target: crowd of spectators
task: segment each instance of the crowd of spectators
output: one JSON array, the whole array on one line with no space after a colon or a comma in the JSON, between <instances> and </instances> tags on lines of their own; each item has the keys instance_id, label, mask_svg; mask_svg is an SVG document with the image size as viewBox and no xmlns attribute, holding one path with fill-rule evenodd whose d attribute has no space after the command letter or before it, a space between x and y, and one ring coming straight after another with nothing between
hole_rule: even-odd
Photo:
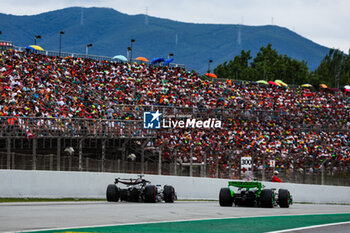
<instances>
[{"instance_id":1,"label":"crowd of spectators","mask_svg":"<svg viewBox=\"0 0 350 233\"><path fill-rule=\"evenodd\" d=\"M350 95L345 92L332 92L327 89L317 91L311 88L295 87L283 87L244 82L236 83L230 80L222 81L202 78L197 74L183 68L154 66L148 64L103 62L73 57L53 57L11 50L0 51L0 79L1 87L0 116L109 119L126 120L142 119L143 111L161 109L164 114L188 113L197 118L214 117L223 121L222 129L175 129L158 131L156 145L164 145L163 160L174 161L174 150L178 151L176 160L189 163L191 151L193 162L202 163L206 157L211 168L210 173L215 174L217 168L222 172L238 173L239 156L250 156L254 158L254 170L271 169L282 170L307 168L309 172L316 172L323 166L332 169L348 169L350 164ZM271 160L275 160L275 168L270 167Z\"/></svg>"}]
</instances>

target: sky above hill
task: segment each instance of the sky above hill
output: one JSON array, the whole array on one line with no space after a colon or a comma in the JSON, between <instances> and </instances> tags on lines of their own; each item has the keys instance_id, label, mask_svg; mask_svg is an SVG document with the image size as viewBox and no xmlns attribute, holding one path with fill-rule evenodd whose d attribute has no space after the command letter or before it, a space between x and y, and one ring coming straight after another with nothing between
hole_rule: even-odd
<instances>
[{"instance_id":1,"label":"sky above hill","mask_svg":"<svg viewBox=\"0 0 350 233\"><path fill-rule=\"evenodd\" d=\"M147 13L150 16L169 19L183 22L198 23L233 24L256 25L276 25L285 27L319 44L332 48L337 48L347 53L350 48L350 0L344 0L246 0L148 0L58 0L0 0L1 5L0 10L1 13L18 15L32 15L73 6L88 7L108 7L130 15ZM6 35L4 31L0 39Z\"/></svg>"}]
</instances>

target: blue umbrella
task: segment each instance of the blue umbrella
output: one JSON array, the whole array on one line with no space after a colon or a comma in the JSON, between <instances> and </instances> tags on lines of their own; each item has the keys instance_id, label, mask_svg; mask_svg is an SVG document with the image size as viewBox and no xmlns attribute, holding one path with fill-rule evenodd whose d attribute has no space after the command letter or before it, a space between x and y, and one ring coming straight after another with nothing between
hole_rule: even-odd
<instances>
[{"instance_id":1,"label":"blue umbrella","mask_svg":"<svg viewBox=\"0 0 350 233\"><path fill-rule=\"evenodd\" d=\"M159 58L154 58L151 62L151 64L154 64L159 63L164 61L164 58L158 57Z\"/></svg>"},{"instance_id":2,"label":"blue umbrella","mask_svg":"<svg viewBox=\"0 0 350 233\"><path fill-rule=\"evenodd\" d=\"M127 62L127 58L125 56L121 55L117 55L113 57L113 59L117 59L122 61Z\"/></svg>"},{"instance_id":3,"label":"blue umbrella","mask_svg":"<svg viewBox=\"0 0 350 233\"><path fill-rule=\"evenodd\" d=\"M174 61L174 58L169 58L171 59L167 59L164 63L164 64L168 64Z\"/></svg>"}]
</instances>

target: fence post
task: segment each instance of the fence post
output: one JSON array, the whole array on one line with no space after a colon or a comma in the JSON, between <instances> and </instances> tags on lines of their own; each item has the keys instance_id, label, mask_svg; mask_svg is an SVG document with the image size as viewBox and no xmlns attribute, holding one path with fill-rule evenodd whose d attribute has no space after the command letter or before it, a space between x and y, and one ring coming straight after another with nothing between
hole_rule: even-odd
<instances>
[{"instance_id":1,"label":"fence post","mask_svg":"<svg viewBox=\"0 0 350 233\"><path fill-rule=\"evenodd\" d=\"M158 162L158 175L161 175L162 171L162 156L161 158L162 154L162 150L164 146L164 144L163 144L159 147Z\"/></svg>"},{"instance_id":2,"label":"fence post","mask_svg":"<svg viewBox=\"0 0 350 233\"><path fill-rule=\"evenodd\" d=\"M72 156L74 155L70 154L69 153L68 166L68 170L71 171L72 171Z\"/></svg>"},{"instance_id":3,"label":"fence post","mask_svg":"<svg viewBox=\"0 0 350 233\"><path fill-rule=\"evenodd\" d=\"M324 160L321 165L321 185L324 185L324 166L325 162L329 160L328 158Z\"/></svg>"},{"instance_id":4,"label":"fence post","mask_svg":"<svg viewBox=\"0 0 350 233\"><path fill-rule=\"evenodd\" d=\"M214 153L216 154L216 168L215 177L218 178L219 178L219 157L218 153Z\"/></svg>"},{"instance_id":5,"label":"fence post","mask_svg":"<svg viewBox=\"0 0 350 233\"><path fill-rule=\"evenodd\" d=\"M49 161L49 166L51 172L53 169L53 156L55 155L51 154L48 156L50 156Z\"/></svg>"},{"instance_id":6,"label":"fence post","mask_svg":"<svg viewBox=\"0 0 350 233\"><path fill-rule=\"evenodd\" d=\"M142 143L141 148L141 174L144 174L145 173L144 160L144 153L145 149L144 151L144 146Z\"/></svg>"},{"instance_id":7,"label":"fence post","mask_svg":"<svg viewBox=\"0 0 350 233\"><path fill-rule=\"evenodd\" d=\"M83 140L85 139L80 139L79 142L79 171L82 171L83 169L82 160L82 156L83 158L82 154Z\"/></svg>"},{"instance_id":8,"label":"fence post","mask_svg":"<svg viewBox=\"0 0 350 233\"><path fill-rule=\"evenodd\" d=\"M33 139L33 170L36 170L37 168L37 160L36 162L37 158L37 139L35 136Z\"/></svg>"},{"instance_id":9,"label":"fence post","mask_svg":"<svg viewBox=\"0 0 350 233\"><path fill-rule=\"evenodd\" d=\"M57 171L60 171L61 169L60 162L61 164L61 138L57 138Z\"/></svg>"},{"instance_id":10,"label":"fence post","mask_svg":"<svg viewBox=\"0 0 350 233\"><path fill-rule=\"evenodd\" d=\"M193 175L193 147L191 147L190 154L190 169L189 174L190 172L189 176L192 177Z\"/></svg>"},{"instance_id":11,"label":"fence post","mask_svg":"<svg viewBox=\"0 0 350 233\"><path fill-rule=\"evenodd\" d=\"M119 173L122 171L120 170L121 168L120 169L121 160L119 159L117 159L117 172Z\"/></svg>"},{"instance_id":12,"label":"fence post","mask_svg":"<svg viewBox=\"0 0 350 233\"><path fill-rule=\"evenodd\" d=\"M145 167L144 161L144 157L145 147L149 141L147 140L145 140L141 145L141 174L144 174L145 173L145 169L144 165Z\"/></svg>"},{"instance_id":13,"label":"fence post","mask_svg":"<svg viewBox=\"0 0 350 233\"><path fill-rule=\"evenodd\" d=\"M174 156L174 175L177 176L177 150L175 147Z\"/></svg>"},{"instance_id":14,"label":"fence post","mask_svg":"<svg viewBox=\"0 0 350 233\"><path fill-rule=\"evenodd\" d=\"M207 154L209 151L209 150L208 148L205 152L204 157L204 165L203 169L204 177L207 177Z\"/></svg>"},{"instance_id":15,"label":"fence post","mask_svg":"<svg viewBox=\"0 0 350 233\"><path fill-rule=\"evenodd\" d=\"M135 163L137 162L132 160L130 161L131 165L131 173L135 173ZM129 166L128 165L128 167L129 167Z\"/></svg>"},{"instance_id":16,"label":"fence post","mask_svg":"<svg viewBox=\"0 0 350 233\"><path fill-rule=\"evenodd\" d=\"M19 169L25 170L27 166L25 165L27 165L27 161L26 156L23 156L22 154L21 164L23 164L19 166Z\"/></svg>"},{"instance_id":17,"label":"fence post","mask_svg":"<svg viewBox=\"0 0 350 233\"><path fill-rule=\"evenodd\" d=\"M228 152L227 150L225 151L226 155L228 153L228 158L229 164L228 162L229 166L227 177L228 179L232 179L232 166L233 162L232 161L232 157L233 151L229 150Z\"/></svg>"},{"instance_id":18,"label":"fence post","mask_svg":"<svg viewBox=\"0 0 350 233\"><path fill-rule=\"evenodd\" d=\"M7 169L11 169L11 138L7 138Z\"/></svg>"},{"instance_id":19,"label":"fence post","mask_svg":"<svg viewBox=\"0 0 350 233\"><path fill-rule=\"evenodd\" d=\"M101 172L104 172L105 168L105 147L106 139L102 139L102 155L101 168Z\"/></svg>"},{"instance_id":20,"label":"fence post","mask_svg":"<svg viewBox=\"0 0 350 233\"><path fill-rule=\"evenodd\" d=\"M147 173L149 170L149 162L147 161L145 161L145 172Z\"/></svg>"},{"instance_id":21,"label":"fence post","mask_svg":"<svg viewBox=\"0 0 350 233\"><path fill-rule=\"evenodd\" d=\"M85 167L86 171L89 171L89 159L90 158L86 157L86 167L85 165L86 169Z\"/></svg>"},{"instance_id":22,"label":"fence post","mask_svg":"<svg viewBox=\"0 0 350 233\"><path fill-rule=\"evenodd\" d=\"M265 181L265 154L262 155L263 159L263 163L262 161L263 164L262 175L262 181Z\"/></svg>"},{"instance_id":23,"label":"fence post","mask_svg":"<svg viewBox=\"0 0 350 233\"><path fill-rule=\"evenodd\" d=\"M126 146L129 140L127 138L122 145L122 169L121 167L122 172L126 172L127 170L126 165L127 167L126 156Z\"/></svg>"},{"instance_id":24,"label":"fence post","mask_svg":"<svg viewBox=\"0 0 350 233\"><path fill-rule=\"evenodd\" d=\"M158 158L158 175L161 175L161 168L162 170L161 165L161 160L162 148L160 145L159 149Z\"/></svg>"},{"instance_id":25,"label":"fence post","mask_svg":"<svg viewBox=\"0 0 350 233\"><path fill-rule=\"evenodd\" d=\"M321 185L324 185L324 167L322 164L321 171Z\"/></svg>"},{"instance_id":26,"label":"fence post","mask_svg":"<svg viewBox=\"0 0 350 233\"><path fill-rule=\"evenodd\" d=\"M15 152L12 152L12 164L11 168L14 169L15 169Z\"/></svg>"}]
</instances>

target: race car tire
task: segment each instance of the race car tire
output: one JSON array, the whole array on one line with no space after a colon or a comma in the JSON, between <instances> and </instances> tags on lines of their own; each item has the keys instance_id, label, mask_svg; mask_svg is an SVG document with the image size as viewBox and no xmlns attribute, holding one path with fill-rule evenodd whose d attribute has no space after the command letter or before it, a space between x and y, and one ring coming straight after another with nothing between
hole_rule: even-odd
<instances>
[{"instance_id":1,"label":"race car tire","mask_svg":"<svg viewBox=\"0 0 350 233\"><path fill-rule=\"evenodd\" d=\"M175 190L173 187L173 186L166 185L165 187L164 185L163 193L164 201L167 203L172 203L174 202Z\"/></svg>"},{"instance_id":2,"label":"race car tire","mask_svg":"<svg viewBox=\"0 0 350 233\"><path fill-rule=\"evenodd\" d=\"M290 202L290 192L286 189L279 189L278 194L278 203L281 208L289 208Z\"/></svg>"},{"instance_id":3,"label":"race car tire","mask_svg":"<svg viewBox=\"0 0 350 233\"><path fill-rule=\"evenodd\" d=\"M156 202L157 188L155 185L147 185L145 188L144 192L145 196L145 202L148 203L154 203Z\"/></svg>"},{"instance_id":4,"label":"race car tire","mask_svg":"<svg viewBox=\"0 0 350 233\"><path fill-rule=\"evenodd\" d=\"M232 208L233 200L232 202L231 192L229 188L221 188L219 195L219 202L220 206L231 206Z\"/></svg>"},{"instance_id":5,"label":"race car tire","mask_svg":"<svg viewBox=\"0 0 350 233\"><path fill-rule=\"evenodd\" d=\"M274 202L273 194L273 190L269 189L264 189L261 191L260 198L260 206L263 207L269 208L273 208Z\"/></svg>"},{"instance_id":6,"label":"race car tire","mask_svg":"<svg viewBox=\"0 0 350 233\"><path fill-rule=\"evenodd\" d=\"M120 194L120 190L115 184L112 184L108 185L106 192L106 198L108 202L118 202L119 200Z\"/></svg>"},{"instance_id":7,"label":"race car tire","mask_svg":"<svg viewBox=\"0 0 350 233\"><path fill-rule=\"evenodd\" d=\"M126 189L121 189L120 192L120 201L128 201L128 190Z\"/></svg>"}]
</instances>

